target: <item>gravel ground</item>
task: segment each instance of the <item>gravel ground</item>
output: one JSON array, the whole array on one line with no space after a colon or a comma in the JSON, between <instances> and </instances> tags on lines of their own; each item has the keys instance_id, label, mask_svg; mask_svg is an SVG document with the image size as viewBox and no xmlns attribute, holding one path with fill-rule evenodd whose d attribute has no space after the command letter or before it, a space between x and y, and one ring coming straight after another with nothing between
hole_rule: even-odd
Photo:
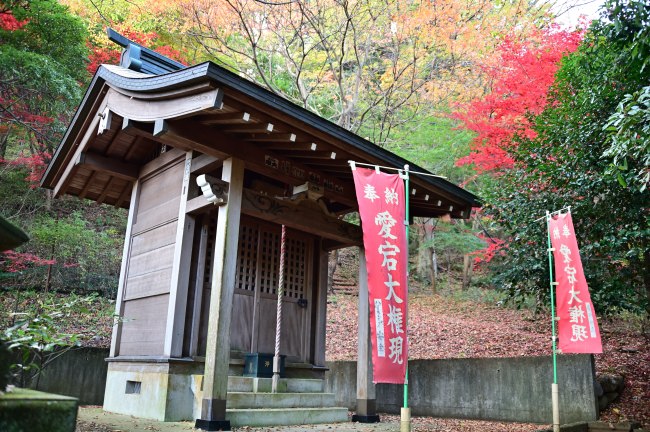
<instances>
[{"instance_id":1,"label":"gravel ground","mask_svg":"<svg viewBox=\"0 0 650 432\"><path fill-rule=\"evenodd\" d=\"M145 432L149 431L164 432L172 432L191 431L195 430L192 422L161 422L136 418L131 416L108 413L103 412L100 407L80 407L76 432ZM491 432L533 432L544 428L544 425L509 423L446 419L423 417L413 417L412 422L412 432L446 431L453 432L457 431L470 432L486 431ZM400 430L400 416L381 414L382 423L374 424L344 423L320 425L311 425L276 427L264 427L260 428L246 427L233 428L234 431L267 432L310 432L314 431L367 432L384 432Z\"/></svg>"}]
</instances>

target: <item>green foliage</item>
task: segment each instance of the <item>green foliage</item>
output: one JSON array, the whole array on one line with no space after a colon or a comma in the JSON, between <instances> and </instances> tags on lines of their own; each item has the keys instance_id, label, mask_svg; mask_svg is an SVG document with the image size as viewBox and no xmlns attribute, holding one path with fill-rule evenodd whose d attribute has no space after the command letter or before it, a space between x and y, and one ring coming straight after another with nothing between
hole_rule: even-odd
<instances>
[{"instance_id":1,"label":"green foliage","mask_svg":"<svg viewBox=\"0 0 650 432\"><path fill-rule=\"evenodd\" d=\"M642 192L646 189L650 180L650 86L645 86L639 91L625 95L615 111L609 118L605 128L609 135L608 141L611 145L602 156L613 161L606 173L610 175L615 175L624 188L633 184ZM636 169L630 169L629 165L634 165Z\"/></svg>"},{"instance_id":2,"label":"green foliage","mask_svg":"<svg viewBox=\"0 0 650 432\"><path fill-rule=\"evenodd\" d=\"M452 182L456 183L465 181L473 174L472 169L466 166L460 167L456 165L456 161L469 153L469 146L473 133L465 129L459 129L456 121L446 117L425 117L417 115L414 120L396 129L394 136L394 142L388 145L387 148L407 159L411 160L434 173L445 177Z\"/></svg>"},{"instance_id":3,"label":"green foliage","mask_svg":"<svg viewBox=\"0 0 650 432\"><path fill-rule=\"evenodd\" d=\"M0 8L16 20L17 25L0 28L0 124L8 127L8 132L0 133L0 159L22 153L28 156L45 150L51 152L62 134L69 116L81 97L80 82L88 78L84 66L88 54L85 42L88 33L80 19L68 13L68 9L54 0L0 1Z\"/></svg>"},{"instance_id":4,"label":"green foliage","mask_svg":"<svg viewBox=\"0 0 650 432\"><path fill-rule=\"evenodd\" d=\"M650 273L650 217L647 212L648 195L637 188L621 187L616 177L605 175L614 163L614 152L608 152L609 125L625 95L650 83L650 68L644 68L647 59L635 55L636 46L632 39L617 39L617 17L609 22L597 22L592 26L579 50L565 59L558 73L549 104L542 114L532 119L537 136L533 138L518 137L512 153L516 166L500 178L501 187L490 191L488 211L514 235L509 250L509 259L496 269L498 283L514 298L522 299L531 293L545 300L548 296L548 267L545 225L536 219L551 211L570 205L581 251L583 264L595 307L600 313L616 310L639 310L648 303L650 292L648 277ZM647 169L642 158L631 158L633 152L627 152L628 170L639 173ZM629 13L648 10L641 5L645 2L630 1L627 8L612 9ZM641 124L625 123L626 136L645 133L637 127ZM625 20L636 23L634 15L625 15ZM638 142L633 146L647 147L647 140L642 144Z\"/></svg>"},{"instance_id":5,"label":"green foliage","mask_svg":"<svg viewBox=\"0 0 650 432\"><path fill-rule=\"evenodd\" d=\"M15 324L7 328L3 332L2 337L6 342L10 351L17 355L18 362L11 365L12 370L21 386L25 386L41 373L44 368L55 359L66 351L80 344L82 334L74 333L66 333L63 329L64 322L72 317L73 313L88 312L88 307L95 301L94 297L80 297L72 295L66 302L56 302L53 297L39 299L35 309L14 314Z\"/></svg>"},{"instance_id":6,"label":"green foliage","mask_svg":"<svg viewBox=\"0 0 650 432\"><path fill-rule=\"evenodd\" d=\"M25 181L26 170L6 165L0 169L0 194L3 198L0 214L20 227L29 234L31 240L16 251L56 262L51 267L32 265L18 272L0 272L0 287L16 289L28 289L43 290L47 283L49 273L49 289L77 292L96 291L111 297L115 295L119 276L126 214L124 210L105 206L99 207L91 203L70 198L53 199L48 205L47 193L42 189L32 189ZM0 270L6 266L0 265Z\"/></svg>"},{"instance_id":7,"label":"green foliage","mask_svg":"<svg viewBox=\"0 0 650 432\"><path fill-rule=\"evenodd\" d=\"M55 69L76 79L81 80L85 78L83 65L88 54L85 44L87 32L82 22L78 17L71 15L66 7L53 0L11 0L0 2L3 9L11 10L15 18L19 21L28 21L21 29L12 31L0 30L0 38L4 45L11 46L17 50L27 53L43 56L51 68Z\"/></svg>"},{"instance_id":8,"label":"green foliage","mask_svg":"<svg viewBox=\"0 0 650 432\"><path fill-rule=\"evenodd\" d=\"M440 253L450 253L464 255L476 251L485 247L485 242L476 236L472 230L470 225L463 221L460 220L451 222L439 221L435 228L435 240L422 242L421 247L434 247Z\"/></svg>"}]
</instances>

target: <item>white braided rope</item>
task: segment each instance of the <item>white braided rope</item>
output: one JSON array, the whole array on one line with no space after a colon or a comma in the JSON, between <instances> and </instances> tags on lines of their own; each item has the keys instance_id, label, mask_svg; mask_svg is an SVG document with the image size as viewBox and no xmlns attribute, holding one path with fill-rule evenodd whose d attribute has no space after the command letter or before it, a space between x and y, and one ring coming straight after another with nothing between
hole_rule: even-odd
<instances>
[{"instance_id":1,"label":"white braided rope","mask_svg":"<svg viewBox=\"0 0 650 432\"><path fill-rule=\"evenodd\" d=\"M280 371L280 343L281 331L282 309L282 304L284 285L285 250L286 242L286 229L285 225L282 225L280 252L280 258L277 297L276 329L275 342L274 367L272 385L272 392L276 394Z\"/></svg>"}]
</instances>

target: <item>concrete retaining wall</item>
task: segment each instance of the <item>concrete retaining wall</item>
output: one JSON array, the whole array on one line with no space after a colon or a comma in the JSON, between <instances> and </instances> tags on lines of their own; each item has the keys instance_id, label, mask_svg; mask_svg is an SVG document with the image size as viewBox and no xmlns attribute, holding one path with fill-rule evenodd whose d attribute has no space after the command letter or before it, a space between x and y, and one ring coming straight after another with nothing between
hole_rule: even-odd
<instances>
[{"instance_id":1,"label":"concrete retaining wall","mask_svg":"<svg viewBox=\"0 0 650 432\"><path fill-rule=\"evenodd\" d=\"M109 354L109 349L87 348L80 348L70 350L56 359L43 370L37 388L36 383L32 381L31 388L45 392L75 397L81 405L102 405L104 398L104 389L106 385L107 365L105 359Z\"/></svg>"},{"instance_id":2,"label":"concrete retaining wall","mask_svg":"<svg viewBox=\"0 0 650 432\"><path fill-rule=\"evenodd\" d=\"M548 423L552 422L551 402L552 357L530 357L524 358L419 360L409 361L409 404L413 415L423 415L439 417ZM596 420L598 415L594 384L594 369L592 357L588 355L558 356L558 379L560 391L560 416L562 423ZM326 375L326 391L336 393L337 404L353 409L356 402L356 362L329 362L330 371ZM380 384L377 388L377 408L379 412L398 413L403 403L403 386Z\"/></svg>"},{"instance_id":3,"label":"concrete retaining wall","mask_svg":"<svg viewBox=\"0 0 650 432\"><path fill-rule=\"evenodd\" d=\"M551 423L551 403L552 357L530 357L524 358L414 360L409 362L410 371L409 402L413 414L440 417ZM69 351L46 368L40 382L38 390L77 397L81 404L103 405L106 380L108 349L85 348ZM594 385L594 368L592 356L587 355L558 356L558 375L562 423L596 420L598 413ZM356 399L356 362L350 361L328 362L329 370L326 374L326 391L336 394L337 405L355 409ZM377 407L379 412L398 413L403 403L403 386L380 384L377 388Z\"/></svg>"}]
</instances>

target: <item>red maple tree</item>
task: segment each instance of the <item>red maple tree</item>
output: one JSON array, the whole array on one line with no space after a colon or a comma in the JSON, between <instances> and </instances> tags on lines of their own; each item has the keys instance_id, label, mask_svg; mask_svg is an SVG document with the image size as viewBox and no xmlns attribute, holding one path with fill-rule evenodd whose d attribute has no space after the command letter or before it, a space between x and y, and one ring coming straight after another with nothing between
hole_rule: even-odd
<instances>
[{"instance_id":1,"label":"red maple tree","mask_svg":"<svg viewBox=\"0 0 650 432\"><path fill-rule=\"evenodd\" d=\"M518 133L528 138L533 138L536 134L531 126L528 115L541 113L547 103L547 94L554 81L556 72L563 57L576 50L583 37L583 30L569 31L554 27L543 30L538 30L522 41L510 36L504 38L491 62L482 68L491 83L491 91L486 95L458 108L452 116L461 121L464 127L477 133L471 144L471 154L456 161L458 165L472 164L478 173L488 172L497 174L501 171L512 167L513 161L509 154L514 135Z\"/></svg>"}]
</instances>

